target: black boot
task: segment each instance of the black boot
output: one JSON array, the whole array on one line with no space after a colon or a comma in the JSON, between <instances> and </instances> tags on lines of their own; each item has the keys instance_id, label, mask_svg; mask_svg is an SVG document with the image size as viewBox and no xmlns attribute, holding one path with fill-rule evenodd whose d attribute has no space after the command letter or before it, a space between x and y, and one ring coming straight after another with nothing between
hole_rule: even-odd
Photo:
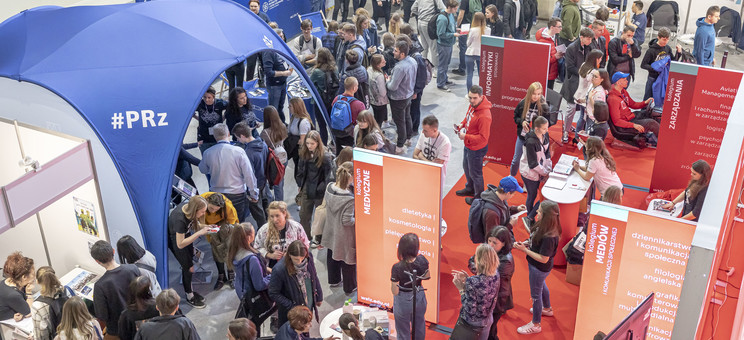
<instances>
[{"instance_id":1,"label":"black boot","mask_svg":"<svg viewBox=\"0 0 744 340\"><path fill-rule=\"evenodd\" d=\"M220 274L217 279L214 286L214 290L219 290L223 288L224 287L225 279L224 275L222 274Z\"/></svg>"}]
</instances>

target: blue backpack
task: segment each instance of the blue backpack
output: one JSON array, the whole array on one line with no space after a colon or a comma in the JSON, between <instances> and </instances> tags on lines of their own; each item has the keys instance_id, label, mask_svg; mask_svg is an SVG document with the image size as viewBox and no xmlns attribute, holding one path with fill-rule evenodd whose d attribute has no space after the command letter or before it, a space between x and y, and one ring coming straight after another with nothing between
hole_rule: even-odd
<instances>
[{"instance_id":1,"label":"blue backpack","mask_svg":"<svg viewBox=\"0 0 744 340\"><path fill-rule=\"evenodd\" d=\"M351 103L357 100L356 98L342 95L339 95L331 110L330 117L330 122L331 128L337 135L341 136L346 135L351 136L353 133L352 116ZM351 131L348 131L350 127Z\"/></svg>"},{"instance_id":2,"label":"blue backpack","mask_svg":"<svg viewBox=\"0 0 744 340\"><path fill-rule=\"evenodd\" d=\"M468 229L470 238L473 243L477 244L486 242L486 232L484 222L485 209L497 210L496 206L480 198L474 198L469 211L468 220Z\"/></svg>"}]
</instances>

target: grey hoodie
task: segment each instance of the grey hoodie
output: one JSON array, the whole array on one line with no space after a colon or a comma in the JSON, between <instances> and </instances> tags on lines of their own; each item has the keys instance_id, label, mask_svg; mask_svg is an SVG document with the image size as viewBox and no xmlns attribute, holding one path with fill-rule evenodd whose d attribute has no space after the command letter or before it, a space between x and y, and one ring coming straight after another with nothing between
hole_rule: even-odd
<instances>
[{"instance_id":1,"label":"grey hoodie","mask_svg":"<svg viewBox=\"0 0 744 340\"><path fill-rule=\"evenodd\" d=\"M324 198L326 206L326 218L321 245L333 251L333 259L339 261L343 261L347 264L356 264L354 200L354 196L351 191L338 188L333 182L328 184Z\"/></svg>"},{"instance_id":2,"label":"grey hoodie","mask_svg":"<svg viewBox=\"0 0 744 340\"><path fill-rule=\"evenodd\" d=\"M416 0L413 5L411 11L413 15L417 16L417 22L420 23L419 26L423 25L426 26L431 19L437 14L446 9L442 0Z\"/></svg>"}]
</instances>

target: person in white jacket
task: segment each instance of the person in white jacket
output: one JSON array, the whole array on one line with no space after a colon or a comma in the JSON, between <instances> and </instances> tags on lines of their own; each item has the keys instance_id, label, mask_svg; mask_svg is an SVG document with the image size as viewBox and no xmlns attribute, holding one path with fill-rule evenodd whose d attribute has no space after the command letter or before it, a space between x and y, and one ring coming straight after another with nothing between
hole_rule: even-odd
<instances>
[{"instance_id":1,"label":"person in white jacket","mask_svg":"<svg viewBox=\"0 0 744 340\"><path fill-rule=\"evenodd\" d=\"M465 55L466 63L466 72L467 76L466 81L466 89L469 91L473 84L473 76L474 70L479 73L480 67L481 37L484 35L490 35L490 29L486 25L485 14L478 12L473 15L472 23L467 38L467 47Z\"/></svg>"}]
</instances>

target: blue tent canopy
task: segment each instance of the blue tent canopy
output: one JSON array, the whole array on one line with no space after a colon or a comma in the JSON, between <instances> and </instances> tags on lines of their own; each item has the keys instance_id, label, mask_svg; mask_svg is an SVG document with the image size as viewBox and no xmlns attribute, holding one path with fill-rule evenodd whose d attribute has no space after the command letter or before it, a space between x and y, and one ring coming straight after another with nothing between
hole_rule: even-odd
<instances>
[{"instance_id":1,"label":"blue tent canopy","mask_svg":"<svg viewBox=\"0 0 744 340\"><path fill-rule=\"evenodd\" d=\"M148 249L156 256L159 264L157 271L158 279L167 286L167 219L171 180L181 142L201 96L223 70L253 54L266 50L274 50L292 64L307 84L311 84L309 77L288 47L267 24L246 8L232 1L220 0L162 0L151 2L103 6L87 6L63 8L47 6L25 11L0 24L0 41L4 42L0 54L0 76L37 84L59 95L80 113L89 124L111 156L130 198ZM322 102L314 87L309 85L316 102ZM320 105L324 118L328 117L324 107Z\"/></svg>"}]
</instances>

